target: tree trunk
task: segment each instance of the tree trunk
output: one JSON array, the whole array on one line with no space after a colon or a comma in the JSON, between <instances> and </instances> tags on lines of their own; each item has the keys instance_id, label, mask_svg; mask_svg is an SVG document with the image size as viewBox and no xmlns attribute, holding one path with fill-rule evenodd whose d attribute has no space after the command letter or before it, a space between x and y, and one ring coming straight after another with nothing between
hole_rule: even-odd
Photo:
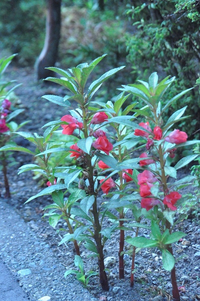
<instances>
[{"instance_id":1,"label":"tree trunk","mask_svg":"<svg viewBox=\"0 0 200 301\"><path fill-rule=\"evenodd\" d=\"M45 67L51 67L55 65L57 57L60 36L61 20L61 0L47 0L47 8L46 29L46 34L44 46L42 51L36 63L37 78L39 79L43 79L49 76L52 76L52 72L49 70L45 69Z\"/></svg>"},{"instance_id":2,"label":"tree trunk","mask_svg":"<svg viewBox=\"0 0 200 301\"><path fill-rule=\"evenodd\" d=\"M98 0L98 5L100 10L103 11L104 11L105 7L104 0Z\"/></svg>"}]
</instances>

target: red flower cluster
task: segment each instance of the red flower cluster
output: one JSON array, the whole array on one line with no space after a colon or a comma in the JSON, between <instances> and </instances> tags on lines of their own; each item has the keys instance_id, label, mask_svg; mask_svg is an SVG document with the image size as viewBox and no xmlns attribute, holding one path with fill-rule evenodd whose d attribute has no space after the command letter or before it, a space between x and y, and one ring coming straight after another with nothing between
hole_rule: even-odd
<instances>
[{"instance_id":1,"label":"red flower cluster","mask_svg":"<svg viewBox=\"0 0 200 301\"><path fill-rule=\"evenodd\" d=\"M107 136L101 136L94 142L92 143L94 144L92 144L95 149L96 147L96 149L104 151L108 156L109 152L110 151L113 149L113 145L110 143L106 137Z\"/></svg>"},{"instance_id":2,"label":"red flower cluster","mask_svg":"<svg viewBox=\"0 0 200 301\"><path fill-rule=\"evenodd\" d=\"M138 129L135 130L134 134L135 136L139 136L148 138L149 134L153 132L152 131L149 125L149 122L145 122L147 123L139 123L139 127L140 126L147 130L148 132Z\"/></svg>"},{"instance_id":3,"label":"red flower cluster","mask_svg":"<svg viewBox=\"0 0 200 301\"><path fill-rule=\"evenodd\" d=\"M113 179L111 178L107 179L101 186L101 188L105 194L108 194L111 188L114 188L116 185ZM102 179L101 181L100 179L100 185L104 180L106 179Z\"/></svg>"},{"instance_id":4,"label":"red flower cluster","mask_svg":"<svg viewBox=\"0 0 200 301\"><path fill-rule=\"evenodd\" d=\"M165 136L165 141L172 143L178 144L186 142L188 137L186 133L177 129L174 130L174 131L170 133L166 138Z\"/></svg>"},{"instance_id":5,"label":"red flower cluster","mask_svg":"<svg viewBox=\"0 0 200 301\"><path fill-rule=\"evenodd\" d=\"M95 130L97 131L93 132L93 136L96 138L102 137L107 135L106 134L103 130L98 129L100 130Z\"/></svg>"},{"instance_id":6,"label":"red flower cluster","mask_svg":"<svg viewBox=\"0 0 200 301\"><path fill-rule=\"evenodd\" d=\"M153 183L157 181L157 179L151 171L146 170L139 174L138 175L138 185L140 185L140 196L142 197L141 202L141 207L146 209L147 211L151 209L154 206L159 204L159 200L156 199L152 197L151 192L151 187L153 187Z\"/></svg>"},{"instance_id":7,"label":"red flower cluster","mask_svg":"<svg viewBox=\"0 0 200 301\"><path fill-rule=\"evenodd\" d=\"M123 173L122 174L123 179L125 179L127 183L128 182L129 182L133 180L132 177L131 178L128 174L132 175L133 174L133 170L131 169L125 169Z\"/></svg>"},{"instance_id":8,"label":"red flower cluster","mask_svg":"<svg viewBox=\"0 0 200 301\"><path fill-rule=\"evenodd\" d=\"M0 133L3 133L9 131L9 129L6 124L6 120L4 119L0 119Z\"/></svg>"},{"instance_id":9,"label":"red flower cluster","mask_svg":"<svg viewBox=\"0 0 200 301\"><path fill-rule=\"evenodd\" d=\"M103 123L103 122L108 120L108 115L104 112L99 112L95 114L94 115L91 121L91 124L99 124Z\"/></svg>"},{"instance_id":10,"label":"red flower cluster","mask_svg":"<svg viewBox=\"0 0 200 301\"><path fill-rule=\"evenodd\" d=\"M78 120L70 115L66 115L61 118L61 121L64 121L68 123L69 124L64 124L60 126L64 129L63 130L62 133L66 135L72 135L75 129L82 129L83 127L83 123L79 122L78 121Z\"/></svg>"},{"instance_id":11,"label":"red flower cluster","mask_svg":"<svg viewBox=\"0 0 200 301\"><path fill-rule=\"evenodd\" d=\"M178 208L174 206L178 200L182 197L182 195L175 191L173 192L172 192L164 197L163 203L169 208L174 211Z\"/></svg>"},{"instance_id":12,"label":"red flower cluster","mask_svg":"<svg viewBox=\"0 0 200 301\"><path fill-rule=\"evenodd\" d=\"M72 151L70 151L71 153L70 157L73 157L78 158L84 153L83 150L80 149L77 145L78 144L73 144L75 145L70 146L70 149L72 149Z\"/></svg>"}]
</instances>

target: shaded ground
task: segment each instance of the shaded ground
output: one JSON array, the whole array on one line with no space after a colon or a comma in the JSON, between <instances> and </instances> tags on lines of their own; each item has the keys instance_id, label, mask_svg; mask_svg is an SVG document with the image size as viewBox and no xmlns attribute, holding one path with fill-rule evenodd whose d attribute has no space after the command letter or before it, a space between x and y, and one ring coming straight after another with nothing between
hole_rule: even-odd
<instances>
[{"instance_id":1,"label":"shaded ground","mask_svg":"<svg viewBox=\"0 0 200 301\"><path fill-rule=\"evenodd\" d=\"M131 257L125 254L125 280L118 280L117 261L118 263L118 243L115 236L105 245L105 257L113 257L113 262L108 265L108 271L110 286L110 292L103 292L99 286L99 282L97 277L92 280L89 286L92 295L100 300L115 301L126 301L171 300L171 290L170 275L161 269L161 254L155 250L145 249L139 252L136 257L136 263L135 284L134 288L130 288L129 284L131 261ZM46 197L40 198L26 205L24 203L29 197L37 193L39 189L36 182L32 178L32 173L17 175L17 168L26 163L30 163L30 156L16 153L14 155L18 163L14 168L9 168L9 178L12 196L8 203L26 223L27 227L34 233L38 239L49 245L52 253L62 265L68 269L73 268L74 253L72 244L57 246L61 238L42 218L44 206L51 203L51 197ZM67 113L61 108L40 98L46 94L65 95L65 91L58 86L48 86L36 81L33 69L27 68L23 68L9 67L5 74L6 78L15 79L23 85L16 90L16 94L19 96L22 105L25 109L24 115L19 118L32 121L26 125L26 130L32 132L41 132L41 128L46 122L58 119ZM191 218L179 224L179 230L186 232L188 236L180 242L174 245L174 250L177 261L177 278L181 293L181 300L195 301L200 300L200 285L199 281L200 277L199 265L200 261L200 237L199 222ZM81 251L81 255L84 261L86 270L94 269L96 265L96 261L88 258L84 247ZM63 275L58 275L58 279L66 283ZM28 243L29 237L24 236L24 244ZM57 227L67 227L61 221ZM44 286L48 286L51 281L50 278ZM76 282L74 282L74 290L76 294ZM3 186L0 182L0 190L3 191ZM57 299L51 301L61 301L60 297ZM39 285L37 282L30 285ZM143 231L143 236L148 234ZM22 140L18 143L24 144ZM34 262L31 257L30 262Z\"/></svg>"}]
</instances>

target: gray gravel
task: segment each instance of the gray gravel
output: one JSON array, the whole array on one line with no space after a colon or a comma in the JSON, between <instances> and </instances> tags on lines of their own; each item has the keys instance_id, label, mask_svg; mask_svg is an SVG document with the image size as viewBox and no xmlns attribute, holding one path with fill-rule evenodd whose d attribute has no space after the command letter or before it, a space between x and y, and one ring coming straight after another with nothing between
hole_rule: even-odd
<instances>
[{"instance_id":1,"label":"gray gravel","mask_svg":"<svg viewBox=\"0 0 200 301\"><path fill-rule=\"evenodd\" d=\"M46 295L46 300L57 301L86 301L90 300L93 301L97 300L72 277L64 278L65 267L56 259L48 244L38 239L38 238L30 229L27 225L13 209L13 208L8 205L5 200L0 199L0 230L1 234L0 245L0 256L12 273L19 280L19 286L21 286L31 301L45 300ZM14 297L6 300L15 301ZM48 295L50 299L47 298Z\"/></svg>"}]
</instances>

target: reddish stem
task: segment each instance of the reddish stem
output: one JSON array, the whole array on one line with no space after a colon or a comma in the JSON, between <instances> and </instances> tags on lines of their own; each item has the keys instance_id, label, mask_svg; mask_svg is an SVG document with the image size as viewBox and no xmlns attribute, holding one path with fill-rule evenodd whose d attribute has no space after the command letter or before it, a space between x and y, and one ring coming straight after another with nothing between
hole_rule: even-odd
<instances>
[{"instance_id":1,"label":"reddish stem","mask_svg":"<svg viewBox=\"0 0 200 301\"><path fill-rule=\"evenodd\" d=\"M124 248L124 230L121 229L120 231L120 235L119 250L119 279L124 279L124 256L122 252L123 252ZM123 227L123 221L120 220L119 225L121 227ZM124 216L122 212L120 215L120 219L124 218Z\"/></svg>"},{"instance_id":2,"label":"reddish stem","mask_svg":"<svg viewBox=\"0 0 200 301\"><path fill-rule=\"evenodd\" d=\"M4 183L5 187L5 198L11 198L10 190L9 185L7 174L7 166L6 157L4 152L2 152L2 157L3 157L2 161L3 167Z\"/></svg>"},{"instance_id":3,"label":"reddish stem","mask_svg":"<svg viewBox=\"0 0 200 301\"><path fill-rule=\"evenodd\" d=\"M171 276L172 290L173 300L176 301L180 301L180 296L177 284L176 278L176 274L175 265L174 267L171 271ZM171 245L169 248L168 246L168 250L173 256L173 251Z\"/></svg>"},{"instance_id":4,"label":"reddish stem","mask_svg":"<svg viewBox=\"0 0 200 301\"><path fill-rule=\"evenodd\" d=\"M130 286L133 287L134 285L134 277L135 261L136 248L135 246L133 247L132 260L131 273L130 282ZM137 226L135 238L136 237L138 236L139 229Z\"/></svg>"}]
</instances>

